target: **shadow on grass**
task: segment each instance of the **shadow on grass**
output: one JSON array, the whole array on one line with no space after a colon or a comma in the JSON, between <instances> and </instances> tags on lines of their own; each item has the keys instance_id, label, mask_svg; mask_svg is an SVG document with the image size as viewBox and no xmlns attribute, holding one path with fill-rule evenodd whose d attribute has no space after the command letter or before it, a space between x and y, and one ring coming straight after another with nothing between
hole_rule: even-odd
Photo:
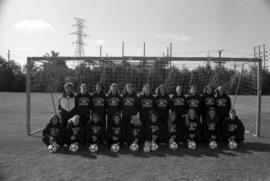
<instances>
[{"instance_id":1,"label":"shadow on grass","mask_svg":"<svg viewBox=\"0 0 270 181\"><path fill-rule=\"evenodd\" d=\"M175 156L184 157L185 155L195 157L219 157L223 155L235 157L239 153L251 154L254 152L270 152L270 144L264 143L248 142L244 142L246 143L240 144L238 149L233 151L228 148L228 146L222 143L219 144L218 148L213 150L209 148L207 144L203 143L199 144L197 149L193 150L188 149L186 144L180 145L176 151L169 150L168 146L161 146L158 151L146 153L141 149L139 151L135 152L130 151L127 147L122 147L120 151L116 153L110 151L109 147L103 145L99 147L99 151L93 154L89 151L87 146L81 147L79 151L74 153L70 152L68 148L60 148L56 154L76 155L84 157L90 159L96 159L100 155L107 156L113 158L117 158L122 155L131 155L131 156L144 158L157 157Z\"/></svg>"}]
</instances>

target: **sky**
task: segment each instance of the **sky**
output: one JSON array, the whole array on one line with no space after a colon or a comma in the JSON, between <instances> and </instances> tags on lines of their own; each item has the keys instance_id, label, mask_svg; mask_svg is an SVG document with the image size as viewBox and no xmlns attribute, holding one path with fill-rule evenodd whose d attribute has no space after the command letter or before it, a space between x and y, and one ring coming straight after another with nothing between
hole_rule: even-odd
<instances>
[{"instance_id":1,"label":"sky","mask_svg":"<svg viewBox=\"0 0 270 181\"><path fill-rule=\"evenodd\" d=\"M71 43L77 40L75 35L69 35L77 29L72 26L75 22L74 17L82 18L86 20L85 24L86 26L85 33L89 35L84 40L86 44L84 48L85 56L99 56L99 46L102 45L104 56L107 52L109 56L121 56L121 50L122 42L125 41L125 56L142 56L143 52L143 42L146 42L146 56L161 56L166 52L166 48L171 42L173 45L173 56L207 56L209 49L211 57L218 56L217 50L224 49L222 56L235 57L253 57L253 47L265 43L267 51L270 51L270 0L149 0L0 0L0 55L6 58L9 49L11 52L11 58L23 66L26 62L26 56L42 56L47 52L53 50L59 52L61 56L74 56L76 45Z\"/></svg>"}]
</instances>

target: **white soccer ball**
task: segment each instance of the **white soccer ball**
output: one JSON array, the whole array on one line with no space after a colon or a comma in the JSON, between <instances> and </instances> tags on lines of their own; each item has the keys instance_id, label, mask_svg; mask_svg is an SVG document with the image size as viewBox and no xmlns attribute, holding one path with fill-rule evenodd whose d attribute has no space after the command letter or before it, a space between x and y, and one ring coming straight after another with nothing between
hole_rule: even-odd
<instances>
[{"instance_id":1,"label":"white soccer ball","mask_svg":"<svg viewBox=\"0 0 270 181\"><path fill-rule=\"evenodd\" d=\"M174 151L177 150L178 146L178 144L177 143L173 141L173 143L172 141L169 145L169 148Z\"/></svg>"},{"instance_id":2,"label":"white soccer ball","mask_svg":"<svg viewBox=\"0 0 270 181\"><path fill-rule=\"evenodd\" d=\"M197 145L195 141L189 141L188 144L188 148L191 149L196 149L196 147Z\"/></svg>"},{"instance_id":3,"label":"white soccer ball","mask_svg":"<svg viewBox=\"0 0 270 181\"><path fill-rule=\"evenodd\" d=\"M79 145L76 143L74 143L70 145L69 150L72 152L77 152L79 148Z\"/></svg>"},{"instance_id":4,"label":"white soccer ball","mask_svg":"<svg viewBox=\"0 0 270 181\"><path fill-rule=\"evenodd\" d=\"M153 151L157 151L158 149L158 145L154 142L152 142L151 145L151 150Z\"/></svg>"},{"instance_id":5,"label":"white soccer ball","mask_svg":"<svg viewBox=\"0 0 270 181\"><path fill-rule=\"evenodd\" d=\"M121 149L120 148L119 144L112 144L111 149L112 152L117 152Z\"/></svg>"},{"instance_id":6,"label":"white soccer ball","mask_svg":"<svg viewBox=\"0 0 270 181\"><path fill-rule=\"evenodd\" d=\"M48 151L51 153L56 152L54 150L54 146L53 145L49 145L48 147Z\"/></svg>"},{"instance_id":7,"label":"white soccer ball","mask_svg":"<svg viewBox=\"0 0 270 181\"><path fill-rule=\"evenodd\" d=\"M237 149L238 145L236 141L233 140L229 141L229 145L228 143L229 148L233 150Z\"/></svg>"},{"instance_id":8,"label":"white soccer ball","mask_svg":"<svg viewBox=\"0 0 270 181\"><path fill-rule=\"evenodd\" d=\"M139 149L139 145L136 143L132 143L130 146L130 150L134 152L138 151Z\"/></svg>"},{"instance_id":9,"label":"white soccer ball","mask_svg":"<svg viewBox=\"0 0 270 181\"><path fill-rule=\"evenodd\" d=\"M151 148L151 147L150 143L145 143L143 149L144 152L150 152Z\"/></svg>"},{"instance_id":10,"label":"white soccer ball","mask_svg":"<svg viewBox=\"0 0 270 181\"><path fill-rule=\"evenodd\" d=\"M96 144L91 144L89 147L89 151L93 153L98 151L98 145Z\"/></svg>"},{"instance_id":11,"label":"white soccer ball","mask_svg":"<svg viewBox=\"0 0 270 181\"><path fill-rule=\"evenodd\" d=\"M210 141L209 144L209 148L214 149L216 149L218 145L216 141L212 140L214 141Z\"/></svg>"}]
</instances>

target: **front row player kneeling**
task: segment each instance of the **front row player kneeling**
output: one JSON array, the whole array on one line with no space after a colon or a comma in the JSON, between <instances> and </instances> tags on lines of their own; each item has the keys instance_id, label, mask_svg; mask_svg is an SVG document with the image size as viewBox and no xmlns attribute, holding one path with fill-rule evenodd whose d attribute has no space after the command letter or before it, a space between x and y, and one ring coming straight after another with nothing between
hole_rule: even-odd
<instances>
[{"instance_id":1,"label":"front row player kneeling","mask_svg":"<svg viewBox=\"0 0 270 181\"><path fill-rule=\"evenodd\" d=\"M161 125L160 121L158 117L158 115L155 111L151 111L150 113L149 111L149 118L146 123L145 132L145 141L143 150L146 152L152 151L156 151L158 149L158 145L160 140L160 132L161 134L160 125Z\"/></svg>"},{"instance_id":2,"label":"front row player kneeling","mask_svg":"<svg viewBox=\"0 0 270 181\"><path fill-rule=\"evenodd\" d=\"M65 145L66 143L69 147L69 149L71 152L75 152L78 151L79 147L79 145L83 145L84 143L84 128L82 124L80 122L80 117L77 115L75 115L69 120L67 125L65 137Z\"/></svg>"},{"instance_id":3,"label":"front row player kneeling","mask_svg":"<svg viewBox=\"0 0 270 181\"><path fill-rule=\"evenodd\" d=\"M96 111L92 116L92 119L87 122L86 127L86 140L89 146L89 151L92 152L97 152L98 150L98 145L100 145L104 143L105 137L105 127L104 122L101 117Z\"/></svg>"},{"instance_id":4,"label":"front row player kneeling","mask_svg":"<svg viewBox=\"0 0 270 181\"><path fill-rule=\"evenodd\" d=\"M128 133L127 131L129 149L134 152L138 151L141 144L142 144L143 134L142 124L138 118L137 116L132 116L131 119L128 129Z\"/></svg>"},{"instance_id":5,"label":"front row player kneeling","mask_svg":"<svg viewBox=\"0 0 270 181\"><path fill-rule=\"evenodd\" d=\"M232 109L229 114L229 117L225 119L224 123L223 124L223 138L225 143L227 143L230 149L235 149L239 146L237 145L241 143L244 141L244 136L245 130L244 126L242 122L236 115L236 111L233 109Z\"/></svg>"},{"instance_id":6,"label":"front row player kneeling","mask_svg":"<svg viewBox=\"0 0 270 181\"><path fill-rule=\"evenodd\" d=\"M58 148L63 145L64 137L64 132L61 122L60 124L60 119L58 115L54 115L50 120L49 122L43 130L42 132L43 136L42 141L48 146L48 150L49 152L53 152L57 151Z\"/></svg>"},{"instance_id":7,"label":"front row player kneeling","mask_svg":"<svg viewBox=\"0 0 270 181\"><path fill-rule=\"evenodd\" d=\"M123 127L121 117L119 113L115 113L112 117L112 120L108 120L111 122L109 125L107 133L107 142L110 147L111 151L114 152L118 152L120 150L120 146L123 142L123 134L122 129Z\"/></svg>"},{"instance_id":8,"label":"front row player kneeling","mask_svg":"<svg viewBox=\"0 0 270 181\"><path fill-rule=\"evenodd\" d=\"M221 129L220 120L216 113L215 109L214 107L210 107L208 113L205 118L204 123L202 127L203 130L202 130L204 141L208 143L209 148L213 149L217 148L218 144L219 139L220 141Z\"/></svg>"},{"instance_id":9,"label":"front row player kneeling","mask_svg":"<svg viewBox=\"0 0 270 181\"><path fill-rule=\"evenodd\" d=\"M197 145L197 144L201 139L201 123L199 118L196 114L195 110L191 108L192 109L189 109L186 119L185 137L185 140L187 140L188 148L191 149L196 149Z\"/></svg>"}]
</instances>

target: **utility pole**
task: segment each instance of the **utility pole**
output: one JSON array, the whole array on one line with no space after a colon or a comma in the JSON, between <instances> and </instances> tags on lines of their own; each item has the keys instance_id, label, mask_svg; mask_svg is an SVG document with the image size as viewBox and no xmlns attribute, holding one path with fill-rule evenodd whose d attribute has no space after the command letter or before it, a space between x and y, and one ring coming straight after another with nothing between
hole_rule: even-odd
<instances>
[{"instance_id":1,"label":"utility pole","mask_svg":"<svg viewBox=\"0 0 270 181\"><path fill-rule=\"evenodd\" d=\"M267 62L267 52L265 46L265 44L261 44L263 45L254 46L254 57L257 58L262 59L263 62L262 69L267 69L266 60Z\"/></svg>"},{"instance_id":2,"label":"utility pole","mask_svg":"<svg viewBox=\"0 0 270 181\"><path fill-rule=\"evenodd\" d=\"M226 63L224 62L222 62L221 59L222 52L225 50L222 49L218 51L219 59L220 57L219 61L214 62L218 65L219 69L220 68L222 64Z\"/></svg>"},{"instance_id":3,"label":"utility pole","mask_svg":"<svg viewBox=\"0 0 270 181\"><path fill-rule=\"evenodd\" d=\"M125 42L123 40L122 45L122 57L124 57L124 52L125 46Z\"/></svg>"},{"instance_id":4,"label":"utility pole","mask_svg":"<svg viewBox=\"0 0 270 181\"><path fill-rule=\"evenodd\" d=\"M8 50L7 56L8 60L8 64L10 61L10 56L11 58L10 50Z\"/></svg>"},{"instance_id":5,"label":"utility pole","mask_svg":"<svg viewBox=\"0 0 270 181\"><path fill-rule=\"evenodd\" d=\"M102 45L100 45L100 57L102 57Z\"/></svg>"},{"instance_id":6,"label":"utility pole","mask_svg":"<svg viewBox=\"0 0 270 181\"><path fill-rule=\"evenodd\" d=\"M145 57L146 49L146 45L144 41L143 46L143 57Z\"/></svg>"}]
</instances>

